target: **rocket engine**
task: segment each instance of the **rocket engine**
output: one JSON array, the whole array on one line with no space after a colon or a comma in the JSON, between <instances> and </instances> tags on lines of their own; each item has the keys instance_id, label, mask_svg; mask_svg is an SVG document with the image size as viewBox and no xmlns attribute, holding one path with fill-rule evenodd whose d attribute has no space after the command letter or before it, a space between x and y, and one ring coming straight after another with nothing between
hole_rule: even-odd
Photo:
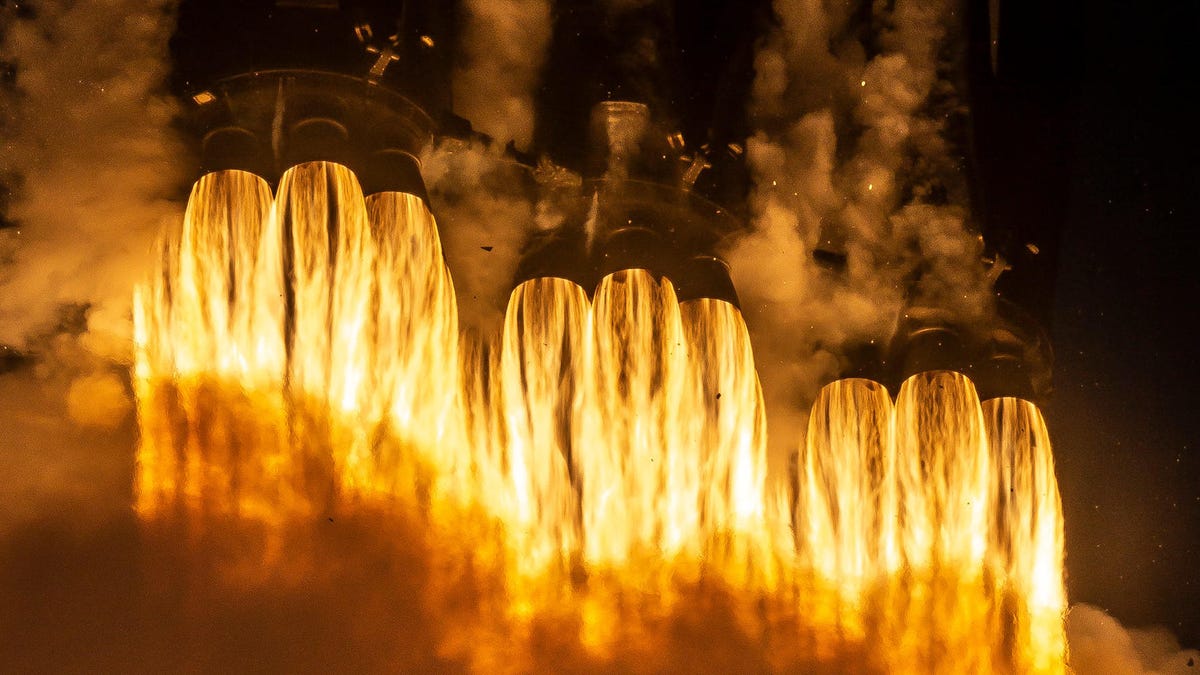
<instances>
[{"instance_id":1,"label":"rocket engine","mask_svg":"<svg viewBox=\"0 0 1200 675\"><path fill-rule=\"evenodd\" d=\"M621 269L642 268L672 279L681 299L708 297L739 304L722 251L748 227L745 157L725 101L700 111L675 109L670 101L680 99L673 27L683 9L670 2L648 3L618 27L604 21L598 5L584 1L562 8L556 20L555 50L572 43L604 46L616 57L557 67L581 73L571 80L554 70L541 104L587 116L586 123L564 119L560 125L542 124L535 149L556 171L553 181L538 173L534 154L510 151L512 173L521 174L529 200L551 203L564 216L558 229L533 233L526 243L513 283L544 276L568 278L590 291L601 276ZM199 173L240 168L275 182L285 169L307 161L330 160L354 170L367 194L385 191L408 192L429 201L419 157L439 136L469 137L471 123L450 113L451 46L456 38L456 14L442 3L315 0L281 0L274 2L184 2L172 50L177 66L173 85L190 106L189 125L196 139ZM894 388L909 375L931 369L957 370L973 377L985 398L1014 394L1038 400L1050 393L1051 349L1033 314L1044 314L1030 295L1017 292L1016 302L1002 298L988 325L961 325L940 310L913 305L902 311L892 343L859 350L843 373L868 376ZM735 55L749 51L753 33L744 26L722 37L726 51ZM648 43L644 30L652 30L657 52L632 61L623 57ZM822 248L811 253L837 270L845 256ZM696 119L706 126L701 144L685 137L679 127L697 128ZM1019 252L990 247L987 255L1022 258ZM969 20L987 25L975 7Z\"/></svg>"}]
</instances>

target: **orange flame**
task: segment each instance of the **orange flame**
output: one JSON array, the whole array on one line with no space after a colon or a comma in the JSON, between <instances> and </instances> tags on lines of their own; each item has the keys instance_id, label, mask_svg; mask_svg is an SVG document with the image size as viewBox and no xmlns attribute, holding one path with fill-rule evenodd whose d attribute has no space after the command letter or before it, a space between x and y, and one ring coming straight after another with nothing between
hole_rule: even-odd
<instances>
[{"instance_id":1,"label":"orange flame","mask_svg":"<svg viewBox=\"0 0 1200 675\"><path fill-rule=\"evenodd\" d=\"M522 283L512 294L502 333L488 345L459 337L454 296L433 219L422 200L396 192L363 197L353 174L337 164L310 163L286 171L274 200L262 179L240 172L209 173L193 189L182 228L164 239L159 272L135 296L136 381L142 437L138 453L137 510L145 520L230 518L261 524L269 560L279 560L281 543L270 538L287 523L360 506L396 508L421 522L444 552L428 581L448 593L463 577L498 579L478 606L476 629L462 625L454 644L479 670L523 669L470 635L491 631L534 651L531 625L552 616L584 653L611 661L621 649L641 650L672 631L671 618L722 599L769 667L892 672L1064 672L1062 520L1048 437L1036 406L1011 398L980 403L969 379L953 372L923 373L905 382L894 405L883 386L860 379L829 384L815 401L790 494L785 481L767 482L765 412L746 328L735 306L713 299L678 302L671 282L643 270L620 271L603 278L592 300L573 282L548 277Z\"/></svg>"}]
</instances>

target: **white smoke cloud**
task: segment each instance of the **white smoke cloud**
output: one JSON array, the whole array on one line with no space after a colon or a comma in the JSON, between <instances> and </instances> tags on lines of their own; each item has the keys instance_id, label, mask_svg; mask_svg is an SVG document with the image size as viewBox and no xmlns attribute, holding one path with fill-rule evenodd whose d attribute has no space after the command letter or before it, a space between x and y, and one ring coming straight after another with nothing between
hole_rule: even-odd
<instances>
[{"instance_id":1,"label":"white smoke cloud","mask_svg":"<svg viewBox=\"0 0 1200 675\"><path fill-rule=\"evenodd\" d=\"M0 10L7 25L0 38L0 60L16 65L16 91L1 92L7 117L0 175L15 174L21 177L8 217L19 226L0 232L0 344L23 345L28 337L53 325L62 303L90 305L88 342L96 349L121 358L128 354L130 293L134 283L148 271L152 243L163 224L179 217L182 204L172 199L181 184L181 147L169 128L177 106L162 88L168 70L167 41L174 27L174 2L129 0L88 3L57 0L34 4L27 17L19 18L13 9Z\"/></svg>"},{"instance_id":2,"label":"white smoke cloud","mask_svg":"<svg viewBox=\"0 0 1200 675\"><path fill-rule=\"evenodd\" d=\"M1200 667L1200 649L1182 649L1177 639L1165 628L1129 629L1124 627L1115 619L1097 607L1081 603L1073 606L1068 614L1066 623L1070 654L1069 663L1075 675L1187 675L1197 672Z\"/></svg>"},{"instance_id":3,"label":"white smoke cloud","mask_svg":"<svg viewBox=\"0 0 1200 675\"><path fill-rule=\"evenodd\" d=\"M38 360L31 366L0 375L0 475L6 477L0 483L0 538L13 528L49 517L68 521L84 531L129 512L135 432L127 370L93 354L75 336L64 334L37 341Z\"/></svg>"},{"instance_id":4,"label":"white smoke cloud","mask_svg":"<svg viewBox=\"0 0 1200 675\"><path fill-rule=\"evenodd\" d=\"M529 192L529 171L504 156L497 147L476 142L468 143L449 139L431 148L422 159L423 173L430 190L432 207L437 219L446 260L454 282L461 326L477 334L486 335L498 329L502 322L523 245L539 217L535 197Z\"/></svg>"},{"instance_id":5,"label":"white smoke cloud","mask_svg":"<svg viewBox=\"0 0 1200 675\"><path fill-rule=\"evenodd\" d=\"M551 37L551 5L549 0L464 0L461 6L463 19L459 66L455 69L452 88L455 112L471 121L475 128L503 144L512 141L518 149L526 150L534 137L534 92L538 84Z\"/></svg>"},{"instance_id":6,"label":"white smoke cloud","mask_svg":"<svg viewBox=\"0 0 1200 675\"><path fill-rule=\"evenodd\" d=\"M966 223L967 206L959 166L945 134L944 118L962 112L938 57L954 2L898 0L887 14L873 16L872 23L882 27L873 40L878 53L869 57L852 18L853 3L825 3L818 0L776 0L774 7L780 23L757 54L750 108L758 130L747 142L747 159L756 183L750 200L754 229L727 252L750 331L769 411L772 474L780 476L807 423L807 410L818 389L846 366L847 348L864 342L889 340L906 301L908 280L920 273L911 301L946 311L965 323L983 318L989 313L995 274L981 263L981 242ZM1198 672L1200 653L1183 649L1165 629L1126 629L1099 609L1078 603L1067 616L1072 668L1077 675L1169 675ZM810 252L819 247L839 248L846 254L846 269L836 274L819 266Z\"/></svg>"},{"instance_id":7,"label":"white smoke cloud","mask_svg":"<svg viewBox=\"0 0 1200 675\"><path fill-rule=\"evenodd\" d=\"M453 74L452 88L455 112L469 120L475 129L491 137L493 144L447 140L430 149L423 158L423 174L429 187L448 265L454 280L461 325L470 332L485 335L497 329L502 320L521 248L537 216L533 199L523 190L518 176L523 170L502 155L502 148L511 141L518 150L527 150L533 140L535 124L535 94L548 51L552 29L550 0L463 0L458 62Z\"/></svg>"},{"instance_id":8,"label":"white smoke cloud","mask_svg":"<svg viewBox=\"0 0 1200 675\"><path fill-rule=\"evenodd\" d=\"M945 140L942 119L930 113L936 104L953 108L953 88L942 77L939 56L954 3L899 0L888 10L877 7L868 24L882 27L864 41L864 20L852 3L831 5L814 0L776 0L774 7L780 23L757 54L750 113L759 131L748 141L747 157L756 184L751 199L754 230L728 253L754 343L772 420L772 469L780 469L795 447L817 389L845 367L848 347L889 340L906 299L908 279L921 270L915 301L944 308L967 320L986 313L990 302L989 278L981 267L979 241L966 227L966 207L957 165ZM835 273L818 265L810 252L818 248L839 250L846 255L845 271Z\"/></svg>"},{"instance_id":9,"label":"white smoke cloud","mask_svg":"<svg viewBox=\"0 0 1200 675\"><path fill-rule=\"evenodd\" d=\"M128 394L126 381L111 371L99 370L75 379L71 384L66 394L67 412L73 421L85 427L95 427L103 429L114 429L120 426L129 415L132 408L132 402Z\"/></svg>"},{"instance_id":10,"label":"white smoke cloud","mask_svg":"<svg viewBox=\"0 0 1200 675\"><path fill-rule=\"evenodd\" d=\"M85 530L129 512L135 431L126 363L130 355L132 287L150 271L152 244L162 226L181 217L182 203L172 200L182 184L181 146L169 128L177 107L163 89L168 70L167 41L174 27L174 2L115 0L99 3L56 0L26 5L20 14L11 3L0 9L0 60L15 67L14 86L0 91L3 137L0 171L16 190L6 215L17 226L0 232L0 344L17 348L32 356L24 366L0 373L0 455L0 532L49 517L68 521Z\"/></svg>"}]
</instances>

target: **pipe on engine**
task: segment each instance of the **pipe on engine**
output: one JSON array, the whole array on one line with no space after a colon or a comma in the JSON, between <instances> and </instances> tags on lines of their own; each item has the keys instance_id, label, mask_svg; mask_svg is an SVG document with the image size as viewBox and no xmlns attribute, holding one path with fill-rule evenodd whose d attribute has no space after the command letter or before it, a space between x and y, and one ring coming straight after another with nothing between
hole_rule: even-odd
<instances>
[{"instance_id":1,"label":"pipe on engine","mask_svg":"<svg viewBox=\"0 0 1200 675\"><path fill-rule=\"evenodd\" d=\"M959 330L950 325L934 325L917 328L905 336L903 356L899 363L901 381L917 373L941 370L951 370L968 374L972 371L969 361L967 344Z\"/></svg>"},{"instance_id":2,"label":"pipe on engine","mask_svg":"<svg viewBox=\"0 0 1200 675\"><path fill-rule=\"evenodd\" d=\"M919 372L935 370L953 370L969 376L974 383L981 400L1002 397L1016 397L1035 402L1043 400L1051 392L1051 370L1053 357L1047 340L1039 325L1025 312L1012 303L1000 300L989 320L974 325L956 324L945 314L928 308L910 307L889 349L889 356L894 368L891 383L896 384Z\"/></svg>"},{"instance_id":3,"label":"pipe on engine","mask_svg":"<svg viewBox=\"0 0 1200 675\"><path fill-rule=\"evenodd\" d=\"M1040 324L1022 307L1010 301L1002 299L997 302L995 322L985 336L973 377L982 400L1000 397L1017 397L1036 402L1043 400L1052 392L1052 372L1053 354L1048 340Z\"/></svg>"},{"instance_id":4,"label":"pipe on engine","mask_svg":"<svg viewBox=\"0 0 1200 675\"><path fill-rule=\"evenodd\" d=\"M350 145L350 135L345 125L330 117L310 117L296 122L291 126L286 140L282 157L282 166L289 167L315 161L324 161L333 162L353 168L358 164Z\"/></svg>"}]
</instances>

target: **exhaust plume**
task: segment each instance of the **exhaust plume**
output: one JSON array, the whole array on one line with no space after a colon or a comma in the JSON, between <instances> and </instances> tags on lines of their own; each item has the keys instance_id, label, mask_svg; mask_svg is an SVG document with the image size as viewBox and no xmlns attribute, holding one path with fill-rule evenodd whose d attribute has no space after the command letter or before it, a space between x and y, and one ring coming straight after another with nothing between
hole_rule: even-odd
<instances>
[{"instance_id":1,"label":"exhaust plume","mask_svg":"<svg viewBox=\"0 0 1200 675\"><path fill-rule=\"evenodd\" d=\"M638 596L589 594L572 561L562 575L577 604L530 619L527 604L488 605L489 599L541 600L512 593L514 577L488 576L485 562L508 564L480 519L396 517L405 510L341 501L338 510L256 531L251 518L225 518L213 500L220 487L201 492L199 517L182 526L168 518L134 520L135 441L128 370L95 353L125 356L129 323L129 293L153 263L150 252L161 223L182 221L180 205L173 198L183 164L168 125L174 105L159 93L173 4L44 2L26 17L0 8L0 59L17 64L16 90L2 91L5 151L0 174L24 177L9 216L20 226L0 233L0 344L19 345L36 356L31 366L5 372L0 360L0 662L18 671L688 672L784 669L781 663L810 673L812 636L764 642L762 625L790 617L791 608L750 602L704 587L671 586L672 615L650 616L646 625L614 623L617 610L637 611ZM967 318L985 310L989 278L966 227L956 163L935 110L955 107L935 47L948 5L900 1L870 23L883 28L873 39L854 28L863 19L813 0L777 3L782 25L760 52L753 105L760 131L747 144L758 187L752 196L756 230L733 248L734 268L764 376L775 442L793 451L808 416L804 411L825 382L845 365L847 346L887 338L909 296ZM444 255L453 273L461 326L487 332L501 323L520 246L540 212L494 149L440 145L423 159L438 215L444 221ZM242 468L244 480L227 486L235 494L279 500L272 477L278 465L257 473L241 450L277 440L317 446L328 419L297 417L294 436L275 419L272 399L237 409L247 390L214 390L188 382L203 397L230 393L214 417L163 420L164 446L193 439L205 466ZM1193 672L1200 653L1183 649L1162 630L1126 630L1100 610L1079 604L1068 616L1071 664L1077 673L1149 675ZM496 38L509 51L458 81L490 86L512 98L484 131L520 145L536 71L508 38L533 25L536 44L547 3L469 3L477 13L474 48ZM646 408L676 416L681 409L709 415L708 427L687 431L682 425L661 426L708 437L712 445L737 443L730 401L754 400L753 369L738 370L738 386L715 386L730 374L704 371L696 406L679 406L680 397L662 397L619 418L629 428ZM341 388L311 387L343 407L359 404L379 418L403 418L420 435L433 417L399 394L387 411L355 396L352 376L381 378L387 368L326 367ZM559 370L537 371L546 359L497 359L509 381L569 409ZM507 437L563 440L573 429L543 428L549 415L516 415L523 391L484 392L508 404L498 412ZM625 307L670 307L668 291L633 278L602 295L610 314ZM698 342L724 323L703 319L716 303L694 304L671 312L674 334ZM763 480L756 460L703 469L726 477L732 495ZM864 657L894 644L848 646L829 672L868 670ZM757 501L704 512L724 516L723 528L764 517ZM355 435L335 438L353 462L386 462L383 454L362 453L369 440ZM429 320L372 332L387 346L429 325ZM846 255L844 271L822 268L811 252L829 246ZM367 295L348 293L328 307L331 315L351 315ZM443 368L446 381L456 381L450 359L410 358L407 367ZM390 196L372 203L372 214L420 209ZM392 262L406 239L388 239L373 259ZM298 483L325 469L315 446L308 471L296 471ZM628 481L652 474L603 466L587 475L628 474ZM505 35L487 36L479 19L504 20ZM347 472L347 484L365 494L380 487ZM808 458L813 483L826 472L822 454ZM351 360L359 353L314 347L314 354ZM539 523L513 498L513 509L530 530ZM480 535L472 551L445 533ZM262 515L262 503L247 498L242 516ZM337 282L347 287L365 271L354 266ZM583 426L616 435L605 417ZM221 480L220 470L189 474L193 480ZM866 484L863 471L838 476L852 485ZM530 335L528 353L545 354L546 344ZM253 311L235 316L232 325L264 319ZM660 469L672 481L695 465L681 461L674 474ZM411 380L428 388L445 384L437 376ZM537 561L522 547L513 558L522 565ZM368 378L364 393L391 389ZM756 550L730 548L725 555L751 556ZM672 506L686 523L695 509ZM614 8L641 5L637 0L612 0ZM407 474L415 492L431 487ZM546 316L565 303L537 305ZM758 408L740 411L758 424ZM379 267L411 273L409 264Z\"/></svg>"}]
</instances>

